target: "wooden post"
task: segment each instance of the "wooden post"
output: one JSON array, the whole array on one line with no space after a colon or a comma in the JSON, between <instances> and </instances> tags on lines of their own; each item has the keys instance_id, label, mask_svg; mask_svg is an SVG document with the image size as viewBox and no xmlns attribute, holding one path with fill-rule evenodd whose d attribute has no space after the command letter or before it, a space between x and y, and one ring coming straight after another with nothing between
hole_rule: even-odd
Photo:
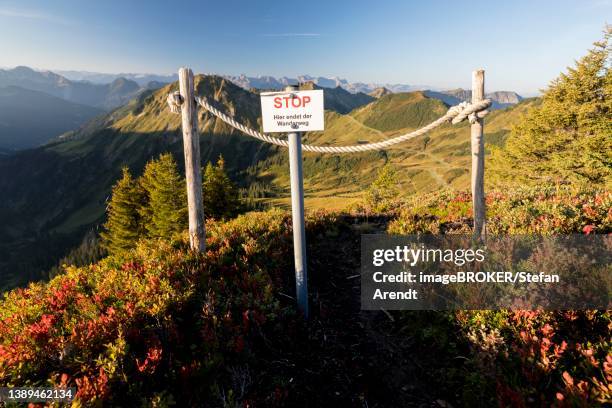
<instances>
[{"instance_id":1,"label":"wooden post","mask_svg":"<svg viewBox=\"0 0 612 408\"><path fill-rule=\"evenodd\" d=\"M307 279L306 246L305 230L304 211L303 177L302 160L301 132L292 132L288 134L289 151L290 176L292 212L294 256L296 287L296 294L298 309L303 313L305 318L308 318L309 313ZM296 86L286 86L285 91L289 92L298 90Z\"/></svg>"},{"instance_id":2,"label":"wooden post","mask_svg":"<svg viewBox=\"0 0 612 408\"><path fill-rule=\"evenodd\" d=\"M483 118L477 118L475 123L471 124L471 153L472 157L471 184L474 221L474 238L481 238L485 232L485 217L486 211L485 206L484 183L484 174L485 156L483 126ZM484 83L484 70L480 69L472 72L472 103L478 102L485 98Z\"/></svg>"},{"instance_id":3,"label":"wooden post","mask_svg":"<svg viewBox=\"0 0 612 408\"><path fill-rule=\"evenodd\" d=\"M180 91L183 101L181 108L186 180L187 190L190 245L191 249L202 253L205 249L205 237L204 218L202 190L202 181L200 157L200 148L198 131L197 108L194 91L194 76L191 69L183 67L179 71L179 81Z\"/></svg>"}]
</instances>

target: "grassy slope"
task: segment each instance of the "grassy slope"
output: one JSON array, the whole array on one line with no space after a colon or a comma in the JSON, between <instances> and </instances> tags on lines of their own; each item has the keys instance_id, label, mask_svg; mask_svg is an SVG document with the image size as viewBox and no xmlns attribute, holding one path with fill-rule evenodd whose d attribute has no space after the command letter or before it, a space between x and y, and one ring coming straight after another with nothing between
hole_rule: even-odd
<instances>
[{"instance_id":1,"label":"grassy slope","mask_svg":"<svg viewBox=\"0 0 612 408\"><path fill-rule=\"evenodd\" d=\"M344 208L351 202L358 200L376 174L376 170L389 160L399 171L402 188L408 195L415 192L427 192L450 188L464 189L469 187L470 149L469 125L465 122L458 125L444 125L429 134L395 146L387 151L334 156L305 153L304 165L306 204L308 208ZM326 112L326 131L306 134L304 142L316 145L348 145L375 142L412 131L429 123L445 113L448 107L437 99L427 98L421 91L412 93L388 95L374 102L354 110L348 115L340 115L334 112ZM485 139L487 143L502 144L513 125L536 100L527 100L513 107L495 111L487 116L485 128ZM259 165L257 174L271 178L276 191L283 192L282 196L269 200L275 205L288 205L288 188L289 184L285 151ZM428 135L429 140L425 148L424 141Z\"/></svg>"}]
</instances>

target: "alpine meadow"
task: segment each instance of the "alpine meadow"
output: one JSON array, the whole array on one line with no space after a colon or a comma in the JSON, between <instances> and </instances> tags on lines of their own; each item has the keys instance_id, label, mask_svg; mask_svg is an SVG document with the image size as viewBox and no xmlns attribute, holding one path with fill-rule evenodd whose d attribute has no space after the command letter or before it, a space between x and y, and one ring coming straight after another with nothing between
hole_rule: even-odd
<instances>
[{"instance_id":1,"label":"alpine meadow","mask_svg":"<svg viewBox=\"0 0 612 408\"><path fill-rule=\"evenodd\" d=\"M600 39L533 96L487 86L479 97L477 88L403 85L392 80L367 83L312 76L253 77L196 72L193 81L195 100L186 100L185 86L189 78L158 74L107 74L63 68L54 72L20 67L0 70L0 362L0 386L8 390L31 386L75 391L69 402L53 400L30 401L30 407L600 407L612 405L612 317L610 308L553 310L527 307L465 310L364 310L361 300L362 246L367 236L472 236L478 222L474 133L480 123L483 136L485 236L601 236L607 251L599 261L607 264L600 292L609 299L612 282L612 27L606 24ZM323 91L325 130L299 133L301 157L282 133L267 134L285 141L284 147L253 138L263 129L262 92L287 91L287 102L301 91ZM257 34L248 41L280 45L294 40L308 52L313 41L334 41L321 27L326 15L309 18L310 28ZM302 172L307 283L306 312L300 305L296 202L296 179L294 156ZM567 263L571 269L588 268L592 259L541 250L522 267ZM204 213L205 251L194 249L193 203L200 203ZM429 131L388 147L366 150L366 146L418 131L450 113L449 119ZM77 30L79 24L51 15L27 14L27 24L62 24ZM324 147L350 146L357 152L324 154L306 150L306 145ZM191 113L197 122L195 146L188 146L187 132ZM234 65L248 57L260 61L253 51L239 57L228 52ZM17 12L0 4L0 18L13 18ZM365 51L372 43L364 43L363 69L373 69ZM224 39L231 44L242 33L238 27ZM0 393L0 405L20 406ZM372 26L380 27L379 13L372 11ZM164 30L177 30L173 14ZM388 72L381 58L376 69ZM205 109L199 101L206 100L214 109ZM378 36L373 44L387 50ZM116 47L127 55L128 44Z\"/></svg>"}]
</instances>

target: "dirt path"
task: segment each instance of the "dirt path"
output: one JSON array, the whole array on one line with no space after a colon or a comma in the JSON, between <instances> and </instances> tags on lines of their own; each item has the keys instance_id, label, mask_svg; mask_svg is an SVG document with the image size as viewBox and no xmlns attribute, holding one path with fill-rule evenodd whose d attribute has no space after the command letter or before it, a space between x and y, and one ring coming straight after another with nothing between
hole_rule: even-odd
<instances>
[{"instance_id":1,"label":"dirt path","mask_svg":"<svg viewBox=\"0 0 612 408\"><path fill-rule=\"evenodd\" d=\"M291 401L291 406L342 407L444 407L446 390L440 390L437 385L432 383L431 360L437 358L418 341L397 312L360 311L360 281L359 276L360 234L383 232L387 221L379 219L365 223L349 220L348 224L328 229L324 235L310 238L308 247L309 289L311 296L311 318L308 324L308 341L298 341L302 349L288 359L295 365L294 394L299 397Z\"/></svg>"}]
</instances>

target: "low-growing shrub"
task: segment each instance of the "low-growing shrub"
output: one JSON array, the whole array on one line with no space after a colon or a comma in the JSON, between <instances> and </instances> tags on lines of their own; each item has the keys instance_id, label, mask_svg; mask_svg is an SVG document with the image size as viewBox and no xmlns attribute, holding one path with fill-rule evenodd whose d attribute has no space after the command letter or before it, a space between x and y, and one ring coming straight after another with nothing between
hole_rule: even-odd
<instances>
[{"instance_id":1,"label":"low-growing shrub","mask_svg":"<svg viewBox=\"0 0 612 408\"><path fill-rule=\"evenodd\" d=\"M487 214L486 229L489 234L533 234L608 233L612 231L612 192L600 190L576 190L570 187L548 188L529 188L513 190L506 192L493 191L486 195ZM398 234L437 233L463 233L470 232L472 221L471 194L464 192L446 192L420 197L405 204L396 219L389 225L388 232Z\"/></svg>"},{"instance_id":2,"label":"low-growing shrub","mask_svg":"<svg viewBox=\"0 0 612 408\"><path fill-rule=\"evenodd\" d=\"M140 241L134 250L106 258L94 266L70 268L47 283L37 283L8 293L0 304L0 383L4 386L78 386L77 401L87 405L119 403L130 406L178 403L183 406L212 401L222 405L231 400L247 401L256 392L261 400L275 399L274 384L270 384L270 391L250 389L246 383L234 390L236 370L248 363L265 338L265 333L288 329L297 315L292 308L282 308L275 293L282 287L282 277L290 267L291 225L289 215L279 211L247 214L227 223L207 222L207 253L202 255L187 250L187 239L173 243L161 240ZM309 233L315 232L334 219L326 214L315 214L306 222Z\"/></svg>"},{"instance_id":3,"label":"low-growing shrub","mask_svg":"<svg viewBox=\"0 0 612 408\"><path fill-rule=\"evenodd\" d=\"M499 406L525 407L538 406L583 407L602 405L612 402L612 320L609 311L567 311L549 312L521 310L503 311L464 311L453 313L459 328L457 332L471 343L473 364L479 368L483 383L487 383L495 389ZM612 195L609 191L579 190L568 188L533 188L487 193L487 232L491 234L529 234L612 233ZM448 233L470 233L472 222L471 197L469 193L446 192L423 197L406 205L388 227L388 232L396 234Z\"/></svg>"}]
</instances>

